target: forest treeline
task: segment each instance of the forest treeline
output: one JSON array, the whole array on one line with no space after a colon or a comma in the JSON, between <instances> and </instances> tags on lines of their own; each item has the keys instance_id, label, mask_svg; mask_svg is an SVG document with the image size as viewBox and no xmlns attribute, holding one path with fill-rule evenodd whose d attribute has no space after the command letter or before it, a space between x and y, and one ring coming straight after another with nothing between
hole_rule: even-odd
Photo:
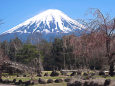
<instances>
[{"instance_id":1,"label":"forest treeline","mask_svg":"<svg viewBox=\"0 0 115 86\"><path fill-rule=\"evenodd\" d=\"M10 42L6 41L1 42L0 44L0 48L1 50L4 54L9 60L22 63L28 65L32 66L35 64L31 64L34 60L35 59L40 59L41 62L44 69L45 70L50 70L57 69L55 70L68 69L74 69L83 68L98 69L102 69L102 66L107 63L106 62L104 55L105 51L103 47L105 46L103 44L98 42L100 40L94 37L96 36L93 37L92 34L88 34L88 35L78 37L74 35L71 35L65 36L61 38L55 38L53 42L48 42L45 40L40 41L38 44L27 43L23 43L20 39L16 37L16 38L11 40ZM100 41L101 43L101 39Z\"/></svg>"}]
</instances>

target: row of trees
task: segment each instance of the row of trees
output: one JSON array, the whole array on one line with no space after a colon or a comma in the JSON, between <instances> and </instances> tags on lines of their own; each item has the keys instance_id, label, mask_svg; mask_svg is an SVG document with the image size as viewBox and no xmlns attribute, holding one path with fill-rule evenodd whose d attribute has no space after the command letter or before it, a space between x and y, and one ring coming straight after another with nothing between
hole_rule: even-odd
<instances>
[{"instance_id":1,"label":"row of trees","mask_svg":"<svg viewBox=\"0 0 115 86\"><path fill-rule=\"evenodd\" d=\"M3 53L8 56L11 61L15 61L18 62L31 66L38 64L33 64L35 60L35 59L39 59L41 63L45 70L51 70L55 69L59 70L64 69L72 69L83 68L98 69L102 69L102 67L105 61L104 54L103 44L94 43L96 42L95 41L91 41L92 37L92 34L88 34L87 36L76 37L75 35L64 36L63 38L54 38L56 39L52 42L48 42L44 40L35 45L26 43L22 43L18 38L14 39L13 40L9 42L5 41L0 44L1 45L1 49L5 52ZM103 51L101 50L102 48L103 50ZM92 38L95 39L97 38ZM98 44L98 46L96 45Z\"/></svg>"}]
</instances>

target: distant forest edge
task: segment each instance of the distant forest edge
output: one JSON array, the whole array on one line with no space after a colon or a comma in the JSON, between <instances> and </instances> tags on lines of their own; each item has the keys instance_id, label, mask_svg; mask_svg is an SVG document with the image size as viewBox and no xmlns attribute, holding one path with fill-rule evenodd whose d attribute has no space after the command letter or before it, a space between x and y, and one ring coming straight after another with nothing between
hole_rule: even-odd
<instances>
[{"instance_id":1,"label":"distant forest edge","mask_svg":"<svg viewBox=\"0 0 115 86\"><path fill-rule=\"evenodd\" d=\"M1 53L2 51L4 55L12 61L18 62L23 64L33 66L34 64L31 65L35 59L40 59L41 62L44 69L45 70L54 70L69 69L86 68L95 69L100 70L104 64L106 64L105 58L104 57L100 58L101 54L97 56L95 55L100 53L95 51L97 51L97 49L93 49L93 51L91 54L90 51L86 52L85 48L90 44L88 43L86 43L86 39L83 38L85 37L78 37L74 35L69 35L61 38L55 38L53 42L47 42L46 40L42 40L37 44L32 44L32 43L28 41L25 43L23 43L17 36L16 38L11 40L10 42L6 41L1 42L0 45ZM88 39L90 42L89 38L88 36ZM101 53L104 54L104 53L105 52ZM84 52L85 52L87 53L83 53ZM82 44L81 42L82 40ZM93 57L90 57L91 56Z\"/></svg>"}]
</instances>

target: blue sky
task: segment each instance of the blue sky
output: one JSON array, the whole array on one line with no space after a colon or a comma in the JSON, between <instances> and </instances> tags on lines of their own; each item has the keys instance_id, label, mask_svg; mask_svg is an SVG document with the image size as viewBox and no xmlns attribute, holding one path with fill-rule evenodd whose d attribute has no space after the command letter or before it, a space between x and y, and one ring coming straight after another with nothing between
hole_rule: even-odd
<instances>
[{"instance_id":1,"label":"blue sky","mask_svg":"<svg viewBox=\"0 0 115 86\"><path fill-rule=\"evenodd\" d=\"M78 18L82 19L86 18L85 14L89 8L99 8L104 14L109 13L112 18L115 17L115 0L0 0L0 20L1 18L3 23L4 24L0 25L0 33L1 33L23 22L29 18L30 18L45 10L50 9L58 9L62 11L70 17L74 19L80 19Z\"/></svg>"}]
</instances>

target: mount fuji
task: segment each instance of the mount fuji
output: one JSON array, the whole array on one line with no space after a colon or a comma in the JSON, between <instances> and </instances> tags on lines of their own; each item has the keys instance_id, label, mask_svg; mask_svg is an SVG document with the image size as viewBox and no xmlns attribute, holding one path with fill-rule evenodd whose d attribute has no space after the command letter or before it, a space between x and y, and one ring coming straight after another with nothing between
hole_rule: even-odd
<instances>
[{"instance_id":1,"label":"mount fuji","mask_svg":"<svg viewBox=\"0 0 115 86\"><path fill-rule=\"evenodd\" d=\"M72 19L65 14L61 11L56 9L50 9L48 10L47 10L33 17L18 25L12 28L7 31L6 31L0 35L0 39L3 41L5 40L9 40L14 38L17 37L24 41L27 40L28 37L33 34L38 33L43 36L42 37L42 38L48 40L51 38L54 39L56 37L60 37L61 35L65 35L74 33L78 35L79 35L82 30L83 32L84 26L75 20Z\"/></svg>"}]
</instances>

